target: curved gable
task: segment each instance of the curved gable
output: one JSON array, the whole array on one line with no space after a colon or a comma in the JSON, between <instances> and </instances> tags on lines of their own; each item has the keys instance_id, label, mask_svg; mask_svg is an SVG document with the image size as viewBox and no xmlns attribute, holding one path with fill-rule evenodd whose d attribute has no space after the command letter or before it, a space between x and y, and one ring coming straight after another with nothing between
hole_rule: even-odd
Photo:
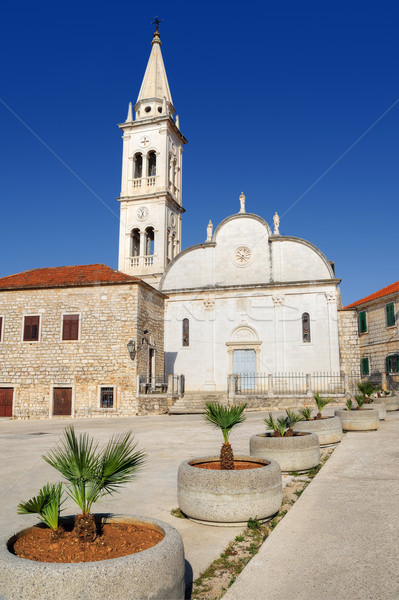
<instances>
[{"instance_id":1,"label":"curved gable","mask_svg":"<svg viewBox=\"0 0 399 600\"><path fill-rule=\"evenodd\" d=\"M322 252L315 246L309 242L300 238L288 236L273 236L272 240L272 248L274 281L279 282L319 280L334 279L334 273L330 263Z\"/></svg>"}]
</instances>

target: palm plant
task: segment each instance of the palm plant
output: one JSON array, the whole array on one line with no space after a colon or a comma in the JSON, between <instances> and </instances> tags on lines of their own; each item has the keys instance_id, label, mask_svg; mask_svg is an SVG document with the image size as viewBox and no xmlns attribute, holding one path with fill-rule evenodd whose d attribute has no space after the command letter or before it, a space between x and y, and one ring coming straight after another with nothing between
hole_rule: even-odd
<instances>
[{"instance_id":1,"label":"palm plant","mask_svg":"<svg viewBox=\"0 0 399 600\"><path fill-rule=\"evenodd\" d=\"M365 395L363 394L357 394L359 395L355 395L355 397L357 404L357 410L360 410L362 407L365 402L366 404L367 399Z\"/></svg>"},{"instance_id":2,"label":"palm plant","mask_svg":"<svg viewBox=\"0 0 399 600\"><path fill-rule=\"evenodd\" d=\"M323 417L322 416L321 412L324 407L330 403L334 400L330 398L321 398L321 397L317 392L314 396L314 400L317 406L318 412L315 419L319 420Z\"/></svg>"},{"instance_id":3,"label":"palm plant","mask_svg":"<svg viewBox=\"0 0 399 600\"><path fill-rule=\"evenodd\" d=\"M60 509L63 501L61 501L62 491L62 483L52 484L47 483L39 492L37 496L32 498L26 502L19 503L17 510L17 514L38 514L41 521L49 527L52 531L53 536L57 537L62 531L62 529L59 525L59 521Z\"/></svg>"},{"instance_id":4,"label":"palm plant","mask_svg":"<svg viewBox=\"0 0 399 600\"><path fill-rule=\"evenodd\" d=\"M348 410L353 410L353 403L351 398L349 398L346 402L347 411Z\"/></svg>"},{"instance_id":5,"label":"palm plant","mask_svg":"<svg viewBox=\"0 0 399 600\"><path fill-rule=\"evenodd\" d=\"M221 470L234 470L234 455L229 439L230 434L233 427L245 421L246 417L243 413L248 403L244 403L228 407L216 402L207 402L204 418L207 422L217 428L221 429L224 441L221 448L220 457L220 466Z\"/></svg>"},{"instance_id":6,"label":"palm plant","mask_svg":"<svg viewBox=\"0 0 399 600\"><path fill-rule=\"evenodd\" d=\"M374 386L371 382L367 381L368 382L360 382L357 384L358 388L361 393L365 398L365 402L367 403L371 403L373 401L371 397L373 393L374 393L380 390L380 386Z\"/></svg>"},{"instance_id":7,"label":"palm plant","mask_svg":"<svg viewBox=\"0 0 399 600\"><path fill-rule=\"evenodd\" d=\"M293 431L292 427L295 423L303 420L303 416L288 409L286 411L286 417L279 417L276 422L272 413L269 413L269 417L265 417L264 421L268 430L272 430L274 433L274 437L287 437L293 435Z\"/></svg>"},{"instance_id":8,"label":"palm plant","mask_svg":"<svg viewBox=\"0 0 399 600\"><path fill-rule=\"evenodd\" d=\"M139 450L135 451L136 445L133 440L131 431L117 436L113 436L103 450L98 450L98 444L86 433L81 433L77 439L73 425L64 430L64 439L56 448L43 457L45 461L59 471L68 482L66 486L67 494L74 500L81 510L81 514L75 517L75 533L82 541L89 541L96 538L96 528L94 517L90 513L93 504L103 496L107 494L113 494L123 485L132 480L145 462L145 454Z\"/></svg>"},{"instance_id":9,"label":"palm plant","mask_svg":"<svg viewBox=\"0 0 399 600\"><path fill-rule=\"evenodd\" d=\"M306 407L299 410L300 415L304 418L302 419L308 421L312 420L312 410L310 407Z\"/></svg>"}]
</instances>

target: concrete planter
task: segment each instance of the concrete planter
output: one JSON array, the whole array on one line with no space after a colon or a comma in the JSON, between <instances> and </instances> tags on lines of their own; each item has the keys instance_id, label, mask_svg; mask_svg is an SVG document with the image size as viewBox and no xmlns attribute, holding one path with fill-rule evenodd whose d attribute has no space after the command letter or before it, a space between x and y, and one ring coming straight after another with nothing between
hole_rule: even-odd
<instances>
[{"instance_id":1,"label":"concrete planter","mask_svg":"<svg viewBox=\"0 0 399 600\"><path fill-rule=\"evenodd\" d=\"M212 456L185 461L179 465L177 480L178 504L182 512L192 520L203 524L225 526L237 526L246 525L248 519L256 517L260 520L268 519L280 509L282 498L282 482L280 466L274 461L256 459L246 456L235 456L236 460L246 461L256 463L263 463L263 467L243 470L211 470L198 468L192 465L207 462L219 462L219 457Z\"/></svg>"},{"instance_id":2,"label":"concrete planter","mask_svg":"<svg viewBox=\"0 0 399 600\"><path fill-rule=\"evenodd\" d=\"M294 431L304 431L317 434L319 441L321 447L327 446L339 443L343 436L343 432L341 422L339 418L334 416L329 417L324 417L318 420L300 421L293 426Z\"/></svg>"},{"instance_id":3,"label":"concrete planter","mask_svg":"<svg viewBox=\"0 0 399 600\"><path fill-rule=\"evenodd\" d=\"M354 410L340 409L335 411L335 415L341 419L342 427L344 431L359 431L376 430L379 426L379 418L378 411L374 409L368 409Z\"/></svg>"},{"instance_id":4,"label":"concrete planter","mask_svg":"<svg viewBox=\"0 0 399 600\"><path fill-rule=\"evenodd\" d=\"M399 397L396 395L391 395L393 396L389 396L383 397L378 399L379 402L383 402L385 404L386 410L387 412L392 411L394 411L398 410L399 406Z\"/></svg>"},{"instance_id":5,"label":"concrete planter","mask_svg":"<svg viewBox=\"0 0 399 600\"><path fill-rule=\"evenodd\" d=\"M314 467L320 463L320 448L318 436L314 433L300 432L293 436L285 437L274 437L270 431L263 434L257 434L250 437L250 453L252 457L272 459L279 463L282 472L297 471L305 471Z\"/></svg>"},{"instance_id":6,"label":"concrete planter","mask_svg":"<svg viewBox=\"0 0 399 600\"><path fill-rule=\"evenodd\" d=\"M0 542L0 599L5 600L19 600L23 598L31 598L37 600L55 599L60 600L80 600L84 598L92 600L102 600L107 597L116 600L171 599L183 600L185 592L185 580L184 547L179 533L171 526L158 520L141 517L113 516L107 522L121 522L146 525L164 534L163 540L156 546L138 553L118 558L93 562L63 564L59 563L45 563L19 558L9 552L8 545L29 529L23 530L10 539L4 537Z\"/></svg>"},{"instance_id":7,"label":"concrete planter","mask_svg":"<svg viewBox=\"0 0 399 600\"><path fill-rule=\"evenodd\" d=\"M377 402L371 402L373 403L363 405L363 408L368 410L373 409L377 411L379 416L379 420L385 420L386 416L386 408L385 403L381 401Z\"/></svg>"}]
</instances>

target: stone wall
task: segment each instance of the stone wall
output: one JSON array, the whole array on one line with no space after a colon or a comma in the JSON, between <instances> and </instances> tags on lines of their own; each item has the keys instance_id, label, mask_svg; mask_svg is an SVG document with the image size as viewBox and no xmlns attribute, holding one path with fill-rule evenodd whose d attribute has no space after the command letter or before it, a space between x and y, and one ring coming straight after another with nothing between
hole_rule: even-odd
<instances>
[{"instance_id":1,"label":"stone wall","mask_svg":"<svg viewBox=\"0 0 399 600\"><path fill-rule=\"evenodd\" d=\"M135 284L102 285L78 287L4 291L0 292L0 314L4 320L2 340L0 344L0 386L13 388L13 416L21 418L49 417L53 414L53 387L67 387L72 389L72 416L80 417L104 414L113 415L129 415L143 412L136 396L137 369L144 368L141 331L148 328L156 353L157 368L163 375L163 296L146 284L139 282ZM62 317L65 313L80 314L79 331L79 341L62 341ZM24 315L40 315L40 330L39 341L23 341ZM114 408L100 408L100 390L101 386L114 388ZM137 351L136 358L132 360L127 349L127 342L135 340Z\"/></svg>"},{"instance_id":2,"label":"stone wall","mask_svg":"<svg viewBox=\"0 0 399 600\"><path fill-rule=\"evenodd\" d=\"M338 329L340 353L340 366L341 372L360 376L360 354L358 332L358 320L356 310L338 310Z\"/></svg>"}]
</instances>

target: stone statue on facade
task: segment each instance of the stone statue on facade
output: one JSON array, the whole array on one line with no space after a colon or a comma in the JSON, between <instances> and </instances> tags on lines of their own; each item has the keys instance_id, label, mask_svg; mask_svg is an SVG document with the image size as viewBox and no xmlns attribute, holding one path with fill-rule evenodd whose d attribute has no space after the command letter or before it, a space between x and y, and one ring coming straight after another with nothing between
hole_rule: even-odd
<instances>
[{"instance_id":1,"label":"stone statue on facade","mask_svg":"<svg viewBox=\"0 0 399 600\"><path fill-rule=\"evenodd\" d=\"M246 198L243 192L242 192L239 198L240 200L240 213L244 213L246 212L245 207L245 202Z\"/></svg>"},{"instance_id":2,"label":"stone statue on facade","mask_svg":"<svg viewBox=\"0 0 399 600\"><path fill-rule=\"evenodd\" d=\"M279 229L280 219L278 214L277 211L276 211L273 218L274 226L274 235L280 235Z\"/></svg>"},{"instance_id":3,"label":"stone statue on facade","mask_svg":"<svg viewBox=\"0 0 399 600\"><path fill-rule=\"evenodd\" d=\"M212 240L213 230L213 225L211 220L209 220L209 222L207 226L207 237L206 241L209 242L213 241Z\"/></svg>"}]
</instances>

